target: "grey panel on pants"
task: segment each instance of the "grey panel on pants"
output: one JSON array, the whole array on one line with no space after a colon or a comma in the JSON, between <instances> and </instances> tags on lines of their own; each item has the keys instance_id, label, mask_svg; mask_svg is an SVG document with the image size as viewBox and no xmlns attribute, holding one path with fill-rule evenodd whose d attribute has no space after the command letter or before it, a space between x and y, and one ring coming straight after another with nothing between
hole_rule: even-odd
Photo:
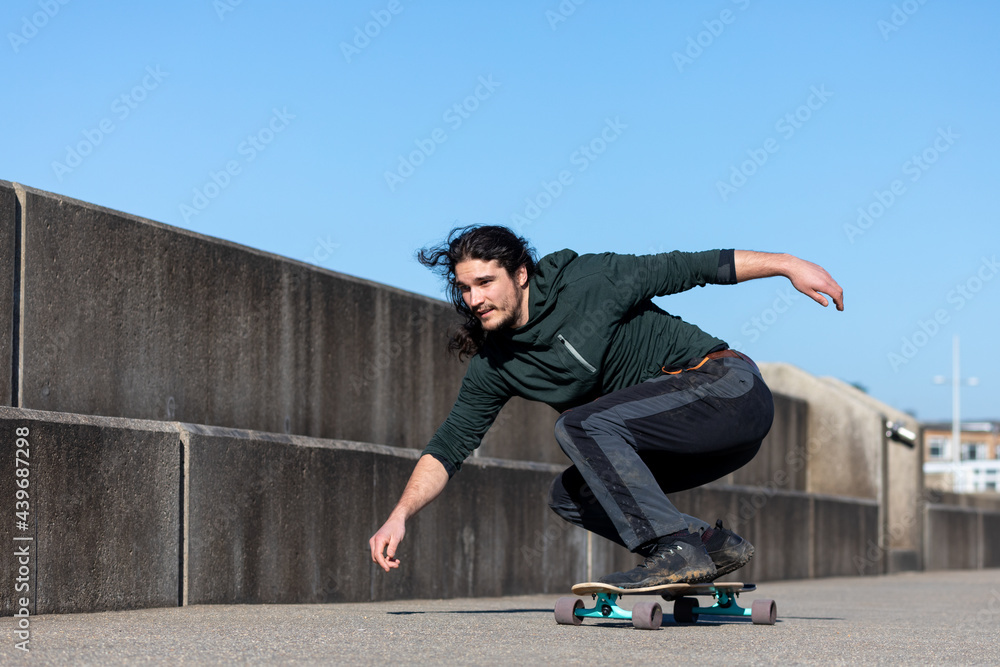
<instances>
[{"instance_id":1,"label":"grey panel on pants","mask_svg":"<svg viewBox=\"0 0 1000 667\"><path fill-rule=\"evenodd\" d=\"M731 399L744 395L752 389L754 373L746 362L733 359L726 374L710 383L645 399L624 403L587 417L580 425L597 444L615 470L643 516L637 518L648 523L653 533L660 536L686 529L692 518L681 514L662 491L653 475L637 453L635 439L626 426L626 421L671 411L707 397ZM587 466L578 464L581 473L615 525L623 528L621 536L630 550L640 546L642 540L637 536L630 520L597 475ZM671 379L677 376L665 375L648 381L657 382Z\"/></svg>"}]
</instances>

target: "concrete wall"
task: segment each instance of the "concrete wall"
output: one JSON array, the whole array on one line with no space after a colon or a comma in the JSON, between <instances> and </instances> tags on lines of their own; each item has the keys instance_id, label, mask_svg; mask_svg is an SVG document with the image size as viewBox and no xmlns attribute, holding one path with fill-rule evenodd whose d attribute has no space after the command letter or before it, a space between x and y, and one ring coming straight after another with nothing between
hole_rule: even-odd
<instances>
[{"instance_id":1,"label":"concrete wall","mask_svg":"<svg viewBox=\"0 0 1000 667\"><path fill-rule=\"evenodd\" d=\"M18 232L17 227L19 222L17 197L12 184L5 181L0 181L0 360L4 360L0 367L0 405L10 406L12 402L11 364L17 362L13 358L13 333L15 305L20 305L15 299L15 285L19 286L20 272L18 247L16 243Z\"/></svg>"},{"instance_id":2,"label":"concrete wall","mask_svg":"<svg viewBox=\"0 0 1000 667\"><path fill-rule=\"evenodd\" d=\"M457 320L452 308L441 302L34 189L17 187L25 232L22 244L25 259L20 407L59 412L179 421L422 448L451 408L465 367L446 353L446 332ZM483 453L507 458L558 461L563 457L550 434L556 415L547 407L515 400L508 406ZM9 210L11 187L0 187L0 212ZM9 275L11 252L6 252L4 275ZM0 302L0 312L9 317L11 308ZM525 437L529 433L547 433L548 438ZM0 295L13 293L0 281ZM7 233L0 243L14 243Z\"/></svg>"},{"instance_id":3,"label":"concrete wall","mask_svg":"<svg viewBox=\"0 0 1000 667\"><path fill-rule=\"evenodd\" d=\"M411 521L399 553L402 567L387 575L370 563L367 541L392 509L419 454L412 449L186 424L62 414L0 407L0 431L13 435L18 427L30 429L29 527L6 537L30 536L30 611L37 614L217 603L304 603L566 592L573 583L634 566L639 558L564 522L547 508L548 485L563 466L483 458L471 459L438 500ZM757 545L757 556L741 577L760 580L856 573L852 560L875 535L871 502L851 499L823 499L799 492L719 485L678 494L674 499L682 509L712 521L719 516ZM0 438L0 495L14 499L14 437ZM19 565L10 548L0 553L0 579L15 582ZM0 614L13 614L12 598L4 597Z\"/></svg>"},{"instance_id":4,"label":"concrete wall","mask_svg":"<svg viewBox=\"0 0 1000 667\"><path fill-rule=\"evenodd\" d=\"M887 437L886 429L876 427L881 438L881 479L879 487L880 499L884 509L881 518L881 544L886 555L882 570L890 572L923 569L920 560L924 523L920 518L924 496L923 473L923 456L924 450L919 422L911 416L878 400L838 379L826 377L821 379L847 400L854 401L870 409L871 415L867 421L881 425L887 422L901 423L918 437L917 442L910 446Z\"/></svg>"},{"instance_id":5,"label":"concrete wall","mask_svg":"<svg viewBox=\"0 0 1000 667\"><path fill-rule=\"evenodd\" d=\"M880 456L881 444L880 426L872 419L871 411L860 403L836 396L831 390L830 385L798 368L785 363L760 363L760 367L765 380L772 390L805 400L809 404L807 428L806 454L808 462L806 469L806 490L815 493L877 499L881 478Z\"/></svg>"},{"instance_id":6,"label":"concrete wall","mask_svg":"<svg viewBox=\"0 0 1000 667\"><path fill-rule=\"evenodd\" d=\"M181 494L181 454L178 431L173 424L46 413L2 407L0 411L0 495L4 499L8 513L3 523L4 549L0 550L0 575L7 593L0 597L0 614L12 615L14 583L22 564L31 569L28 591L16 593L30 597L32 613L64 613L177 605L180 577ZM27 449L28 467L15 465L15 449ZM14 509L27 512L27 529L14 523ZM16 446L18 428L28 428L27 448ZM14 551L28 546L28 563L16 563ZM27 504L15 508L15 491L27 491ZM27 489L16 486L16 480L27 479ZM29 471L27 477L16 476L16 468Z\"/></svg>"},{"instance_id":7,"label":"concrete wall","mask_svg":"<svg viewBox=\"0 0 1000 667\"><path fill-rule=\"evenodd\" d=\"M416 462L416 451L374 445L183 425L188 463L188 603L235 603L339 602L421 597L492 596L564 590L575 580L585 577L586 534L572 526L540 541L558 520L544 501L550 481L562 467L482 458L471 460L437 500L409 523L400 553L402 568L386 575L371 562L366 543L394 506Z\"/></svg>"},{"instance_id":8,"label":"concrete wall","mask_svg":"<svg viewBox=\"0 0 1000 667\"><path fill-rule=\"evenodd\" d=\"M749 464L727 476L724 483L746 486L757 486L790 491L805 491L806 487L808 420L808 405L806 401L778 393L773 393L775 412L773 424L757 455Z\"/></svg>"},{"instance_id":9,"label":"concrete wall","mask_svg":"<svg viewBox=\"0 0 1000 667\"><path fill-rule=\"evenodd\" d=\"M400 494L419 453L411 449L186 424L75 415L0 407L0 478L0 492L14 511L16 428L28 428L28 513L25 529L8 520L4 533L8 545L28 545L28 595L32 615L212 603L268 603L361 601L407 597L488 596L562 591L588 575L587 534L560 521L545 502L549 484L562 466L481 458L471 460L435 503L408 524L401 569L386 576L370 562L367 543ZM0 577L13 586L20 567L12 547L0 553ZM607 542L590 550L590 560L602 567L622 554ZM8 595L0 599L0 615L12 615L15 601Z\"/></svg>"},{"instance_id":10,"label":"concrete wall","mask_svg":"<svg viewBox=\"0 0 1000 667\"><path fill-rule=\"evenodd\" d=\"M556 413L545 406L513 400L443 497L408 525L401 570L385 576L368 561L367 540L393 507L424 444L449 411L465 368L445 352L445 332L456 320L450 305L41 191L0 181L0 358L10 359L8 380L0 383L0 406L1 497L13 498L16 490L15 428L30 429L30 522L11 536L31 537L32 613L87 611L201 603L285 603L562 592L573 582L632 567L638 559L623 549L561 522L545 505L550 479L568 464L551 435ZM966 567L1000 567L1000 509L985 501L962 508L923 493L919 453L885 439L883 419L900 420L916 431L913 420L836 380L816 378L785 364L761 364L776 401L775 423L756 460L723 480L672 498L681 510L712 522L719 517L757 546L757 557L738 577L755 580L867 574L922 567ZM0 577L13 582L20 564L9 550L0 557ZM0 613L11 614L14 601L3 598Z\"/></svg>"},{"instance_id":11,"label":"concrete wall","mask_svg":"<svg viewBox=\"0 0 1000 667\"><path fill-rule=\"evenodd\" d=\"M819 494L874 499L881 508L876 548L882 556L877 568L883 572L920 569L924 524L921 511L923 493L922 472L922 442L911 448L886 437L885 421L901 422L918 435L921 429L915 419L834 378L816 378L791 365L779 363L760 364L765 379L774 390L800 397L808 403L807 434L803 455L807 462L805 491Z\"/></svg>"},{"instance_id":12,"label":"concrete wall","mask_svg":"<svg viewBox=\"0 0 1000 667\"><path fill-rule=\"evenodd\" d=\"M1000 497L994 494L958 494L928 489L925 493L925 541L926 569L972 569L1000 567Z\"/></svg>"}]
</instances>

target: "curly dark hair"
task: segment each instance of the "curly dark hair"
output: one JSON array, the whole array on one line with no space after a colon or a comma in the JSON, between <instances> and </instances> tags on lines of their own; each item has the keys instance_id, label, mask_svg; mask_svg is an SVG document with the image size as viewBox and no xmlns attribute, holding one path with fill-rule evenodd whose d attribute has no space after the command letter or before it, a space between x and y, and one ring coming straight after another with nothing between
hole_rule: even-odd
<instances>
[{"instance_id":1,"label":"curly dark hair","mask_svg":"<svg viewBox=\"0 0 1000 667\"><path fill-rule=\"evenodd\" d=\"M512 278L521 265L526 268L529 280L535 273L536 253L524 238L519 236L507 227L491 225L472 225L453 229L446 240L440 244L417 252L417 261L436 272L446 279L448 298L465 321L450 335L449 350L457 353L460 359L475 355L485 341L486 333L472 311L464 302L460 287L456 284L455 269L457 263L467 260L497 261Z\"/></svg>"}]
</instances>

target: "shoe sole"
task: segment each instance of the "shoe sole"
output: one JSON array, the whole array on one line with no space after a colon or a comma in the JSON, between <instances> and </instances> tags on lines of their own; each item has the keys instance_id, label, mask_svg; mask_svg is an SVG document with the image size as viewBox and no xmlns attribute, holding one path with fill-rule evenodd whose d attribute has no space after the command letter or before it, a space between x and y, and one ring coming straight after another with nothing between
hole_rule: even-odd
<instances>
[{"instance_id":1,"label":"shoe sole","mask_svg":"<svg viewBox=\"0 0 1000 667\"><path fill-rule=\"evenodd\" d=\"M708 581L714 580L720 577L733 572L747 565L751 561L755 551L753 547L751 546L748 553L731 563L720 568L717 563L717 570L716 575Z\"/></svg>"},{"instance_id":2,"label":"shoe sole","mask_svg":"<svg viewBox=\"0 0 1000 667\"><path fill-rule=\"evenodd\" d=\"M672 581L666 580L651 581L647 580L635 585L609 584L607 582L599 581L603 583L627 590L638 589L654 588L665 585L674 584L695 584L708 583L716 579L720 575L716 569L714 572L707 571L702 575L695 575L681 579Z\"/></svg>"}]
</instances>

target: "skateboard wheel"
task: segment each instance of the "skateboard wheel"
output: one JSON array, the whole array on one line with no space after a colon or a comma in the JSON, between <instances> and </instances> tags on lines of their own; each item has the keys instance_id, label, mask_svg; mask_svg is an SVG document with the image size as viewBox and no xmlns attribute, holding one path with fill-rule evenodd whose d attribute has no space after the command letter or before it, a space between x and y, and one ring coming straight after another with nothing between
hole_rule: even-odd
<instances>
[{"instance_id":1,"label":"skateboard wheel","mask_svg":"<svg viewBox=\"0 0 1000 667\"><path fill-rule=\"evenodd\" d=\"M777 617L777 610L775 601L768 599L760 599L753 602L751 608L751 616L753 624L762 624L771 625L775 624Z\"/></svg>"},{"instance_id":2,"label":"skateboard wheel","mask_svg":"<svg viewBox=\"0 0 1000 667\"><path fill-rule=\"evenodd\" d=\"M638 629L656 630L661 626L662 620L662 609L658 602L642 602L635 605L632 610L632 616L633 626Z\"/></svg>"},{"instance_id":3,"label":"skateboard wheel","mask_svg":"<svg viewBox=\"0 0 1000 667\"><path fill-rule=\"evenodd\" d=\"M581 625L583 619L575 614L576 610L584 607L583 599L570 597L562 597L557 600L554 611L555 615L555 619L558 624L573 625Z\"/></svg>"},{"instance_id":4,"label":"skateboard wheel","mask_svg":"<svg viewBox=\"0 0 1000 667\"><path fill-rule=\"evenodd\" d=\"M686 597L681 597L674 602L673 613L675 622L687 624L697 622L699 615L692 610L698 606L698 602L696 598Z\"/></svg>"}]
</instances>

